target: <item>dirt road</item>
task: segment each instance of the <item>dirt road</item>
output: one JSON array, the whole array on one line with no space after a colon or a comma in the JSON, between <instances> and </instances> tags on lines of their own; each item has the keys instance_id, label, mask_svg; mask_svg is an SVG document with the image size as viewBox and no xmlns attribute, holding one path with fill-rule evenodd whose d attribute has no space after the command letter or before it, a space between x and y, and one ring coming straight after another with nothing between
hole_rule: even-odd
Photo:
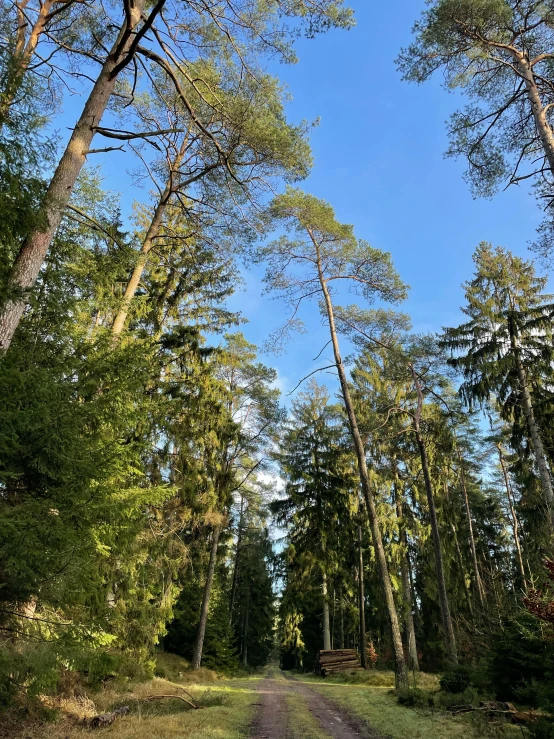
<instances>
[{"instance_id":1,"label":"dirt road","mask_svg":"<svg viewBox=\"0 0 554 739\"><path fill-rule=\"evenodd\" d=\"M324 739L387 739L371 731L367 725L349 715L342 709L302 682L293 678L284 679L284 674L278 670L270 669L268 675L262 682L259 689L261 696L260 706L250 734L251 739L295 739L295 718L288 705L286 698L287 694L294 694L304 699L308 709L322 732L317 735Z\"/></svg>"}]
</instances>

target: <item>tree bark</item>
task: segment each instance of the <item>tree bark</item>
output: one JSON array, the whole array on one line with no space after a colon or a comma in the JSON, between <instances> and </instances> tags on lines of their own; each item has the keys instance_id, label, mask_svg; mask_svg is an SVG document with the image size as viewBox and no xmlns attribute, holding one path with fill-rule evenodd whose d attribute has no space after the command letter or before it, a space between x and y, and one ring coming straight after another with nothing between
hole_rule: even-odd
<instances>
[{"instance_id":1,"label":"tree bark","mask_svg":"<svg viewBox=\"0 0 554 739\"><path fill-rule=\"evenodd\" d=\"M408 540L405 523L404 508L402 499L398 491L396 461L394 459L394 491L397 517L399 524L399 534L401 549L401 574L402 584L404 620L409 659L409 666L411 670L419 671L419 664L417 652L417 646L412 608L412 593L410 579L408 556Z\"/></svg>"},{"instance_id":2,"label":"tree bark","mask_svg":"<svg viewBox=\"0 0 554 739\"><path fill-rule=\"evenodd\" d=\"M124 328L130 308L146 266L148 256L161 230L164 215L176 188L175 175L180 165L187 147L187 137L185 137L179 151L171 165L167 182L155 208L154 213L146 234L135 266L128 281L122 301L112 326L112 334L116 337L120 335Z\"/></svg>"},{"instance_id":3,"label":"tree bark","mask_svg":"<svg viewBox=\"0 0 554 739\"><path fill-rule=\"evenodd\" d=\"M207 622L209 605L216 563L219 538L221 531L221 525L217 525L213 531L209 562L201 607L200 620L194 646L192 664L192 669L199 669L201 664L204 640Z\"/></svg>"},{"instance_id":4,"label":"tree bark","mask_svg":"<svg viewBox=\"0 0 554 739\"><path fill-rule=\"evenodd\" d=\"M527 592L527 579L523 562L521 546L519 538L519 525L514 505L508 473L505 463L502 447L500 443L497 446L502 471L506 489L507 495L512 521L514 544L516 551L518 566L522 580L522 586L525 592Z\"/></svg>"},{"instance_id":5,"label":"tree bark","mask_svg":"<svg viewBox=\"0 0 554 739\"><path fill-rule=\"evenodd\" d=\"M475 576L475 581L481 607L484 613L486 607L484 590L479 568L475 542L470 506L467 490L464 466L463 460L458 446L456 444L456 448L460 469L463 495L466 514L468 524L470 548Z\"/></svg>"},{"instance_id":6,"label":"tree bark","mask_svg":"<svg viewBox=\"0 0 554 739\"><path fill-rule=\"evenodd\" d=\"M250 591L250 589L248 586L244 626L243 645L242 660L243 666L248 667L248 639L249 617Z\"/></svg>"},{"instance_id":7,"label":"tree bark","mask_svg":"<svg viewBox=\"0 0 554 739\"><path fill-rule=\"evenodd\" d=\"M363 551L362 528L360 522L357 527L358 531L358 574L359 586L358 590L359 600L359 620L360 646L359 650L360 654L360 663L363 668L367 670L367 641L366 632L365 609L364 567Z\"/></svg>"},{"instance_id":8,"label":"tree bark","mask_svg":"<svg viewBox=\"0 0 554 739\"><path fill-rule=\"evenodd\" d=\"M509 332L523 403L523 408L538 469L544 498L549 514L550 525L554 529L554 493L549 469L543 443L535 417L533 405L527 381L526 373L521 360L519 344L511 320L510 323Z\"/></svg>"},{"instance_id":9,"label":"tree bark","mask_svg":"<svg viewBox=\"0 0 554 739\"><path fill-rule=\"evenodd\" d=\"M554 133L548 121L545 108L543 105L536 82L534 73L530 63L528 52L523 52L515 51L513 54L516 67L523 79L530 104L535 124L550 170L554 175Z\"/></svg>"},{"instance_id":10,"label":"tree bark","mask_svg":"<svg viewBox=\"0 0 554 739\"><path fill-rule=\"evenodd\" d=\"M20 294L4 303L0 311L0 354L7 351L25 309L27 293L34 285L73 189L85 161L90 145L115 87L116 77L113 73L118 64L126 60L135 36L134 32L141 19L145 0L131 0L129 18L125 21L94 85L46 192L41 208L43 222L25 240L15 261L9 280L9 289Z\"/></svg>"},{"instance_id":11,"label":"tree bark","mask_svg":"<svg viewBox=\"0 0 554 739\"><path fill-rule=\"evenodd\" d=\"M344 620L344 609L342 589L342 583L339 589L339 613L340 623L339 640L340 648L343 649L345 648L345 643Z\"/></svg>"},{"instance_id":12,"label":"tree bark","mask_svg":"<svg viewBox=\"0 0 554 739\"><path fill-rule=\"evenodd\" d=\"M28 23L24 10L25 3L18 2L16 5L18 22L17 39L13 57L10 68L5 76L3 89L0 93L0 128L5 124L8 118L10 109L18 92L35 51L36 47L49 19L49 14L54 4L54 0L44 0L40 5L36 19L27 38L26 31ZM69 0L66 4L71 4L73 0Z\"/></svg>"},{"instance_id":13,"label":"tree bark","mask_svg":"<svg viewBox=\"0 0 554 739\"><path fill-rule=\"evenodd\" d=\"M229 623L231 626L233 619L234 607L237 587L238 577L238 570L242 539L243 518L244 506L244 496L241 494L241 500L239 520L238 524L237 541L233 571L232 585L229 606Z\"/></svg>"},{"instance_id":14,"label":"tree bark","mask_svg":"<svg viewBox=\"0 0 554 739\"><path fill-rule=\"evenodd\" d=\"M454 630L449 606L439 529L432 484L425 445L418 422L417 417L414 421L414 429L417 445L419 450L428 505L434 552L435 565L441 617L445 638L447 658L450 663L457 664L458 660Z\"/></svg>"},{"instance_id":15,"label":"tree bark","mask_svg":"<svg viewBox=\"0 0 554 739\"><path fill-rule=\"evenodd\" d=\"M324 650L331 650L330 624L329 603L328 595L327 576L324 570L322 572L322 586L323 608L323 636Z\"/></svg>"},{"instance_id":16,"label":"tree bark","mask_svg":"<svg viewBox=\"0 0 554 739\"><path fill-rule=\"evenodd\" d=\"M348 418L356 455L361 484L368 515L381 583L383 590L391 631L393 650L395 658L395 679L397 688L408 687L408 675L404 658L400 627L381 533L379 519L372 490L370 484L363 441L358 427L357 420L349 389L345 371L341 356L334 316L333 304L323 272L319 246L312 232L308 232L316 249L318 276L324 298L332 345L344 403Z\"/></svg>"}]
</instances>

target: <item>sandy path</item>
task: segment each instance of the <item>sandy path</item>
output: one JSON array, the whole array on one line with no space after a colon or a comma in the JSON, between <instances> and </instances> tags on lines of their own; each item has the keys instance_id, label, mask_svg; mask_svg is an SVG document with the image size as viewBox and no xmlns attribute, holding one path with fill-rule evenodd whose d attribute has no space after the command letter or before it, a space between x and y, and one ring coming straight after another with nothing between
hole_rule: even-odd
<instances>
[{"instance_id":1,"label":"sandy path","mask_svg":"<svg viewBox=\"0 0 554 739\"><path fill-rule=\"evenodd\" d=\"M321 726L321 739L384 739L369 729L366 724L347 714L344 710L304 684L293 678L288 678L286 682L268 676L262 682L259 689L261 696L261 705L254 722L250 735L251 739L294 739L294 715L289 719L285 697L287 693L292 692L305 698L310 711Z\"/></svg>"}]
</instances>

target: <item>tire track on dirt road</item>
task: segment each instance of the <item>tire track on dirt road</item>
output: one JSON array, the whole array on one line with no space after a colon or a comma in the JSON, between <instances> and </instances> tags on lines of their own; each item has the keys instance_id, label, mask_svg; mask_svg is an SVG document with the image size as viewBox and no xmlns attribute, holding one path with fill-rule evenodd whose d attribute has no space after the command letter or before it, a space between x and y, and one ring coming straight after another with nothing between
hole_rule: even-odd
<instances>
[{"instance_id":1,"label":"tire track on dirt road","mask_svg":"<svg viewBox=\"0 0 554 739\"><path fill-rule=\"evenodd\" d=\"M294 716L287 705L286 696L293 693L305 699L308 709L321 728L321 739L387 739L371 730L365 723L349 714L343 709L295 678L289 677L279 680L274 677L276 670L270 669L258 689L261 694L261 704L251 729L250 739L295 739ZM279 670L278 674L282 679L283 673Z\"/></svg>"}]
</instances>

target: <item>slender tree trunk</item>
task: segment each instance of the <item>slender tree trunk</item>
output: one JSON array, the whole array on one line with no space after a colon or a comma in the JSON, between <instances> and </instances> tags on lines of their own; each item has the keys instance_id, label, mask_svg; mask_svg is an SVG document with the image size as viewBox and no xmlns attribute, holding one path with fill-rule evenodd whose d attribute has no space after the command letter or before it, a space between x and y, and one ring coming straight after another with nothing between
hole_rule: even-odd
<instances>
[{"instance_id":1,"label":"slender tree trunk","mask_svg":"<svg viewBox=\"0 0 554 739\"><path fill-rule=\"evenodd\" d=\"M234 564L233 569L232 587L231 590L229 608L229 624L232 625L238 578L238 572L242 538L244 504L244 496L241 494L241 502L237 536L237 540Z\"/></svg>"},{"instance_id":2,"label":"slender tree trunk","mask_svg":"<svg viewBox=\"0 0 554 739\"><path fill-rule=\"evenodd\" d=\"M248 667L248 639L249 617L250 593L250 588L248 587L245 613L244 626L243 647L242 658L243 666Z\"/></svg>"},{"instance_id":3,"label":"slender tree trunk","mask_svg":"<svg viewBox=\"0 0 554 739\"><path fill-rule=\"evenodd\" d=\"M154 244L160 233L165 213L175 191L176 186L175 179L175 174L180 165L188 145L188 140L185 136L179 151L171 165L167 182L155 208L153 216L144 239L139 256L130 277L120 306L112 326L112 334L117 337L123 331L132 302L147 264L148 256Z\"/></svg>"},{"instance_id":4,"label":"slender tree trunk","mask_svg":"<svg viewBox=\"0 0 554 739\"><path fill-rule=\"evenodd\" d=\"M359 600L359 610L360 654L360 663L363 668L367 670L367 641L366 632L365 609L364 569L362 529L361 524L358 524L358 574L359 586L358 590Z\"/></svg>"},{"instance_id":5,"label":"slender tree trunk","mask_svg":"<svg viewBox=\"0 0 554 739\"><path fill-rule=\"evenodd\" d=\"M28 19L24 11L26 3L18 2L16 6L18 23L17 40L10 68L5 76L3 88L0 92L0 129L5 123L8 118L10 109L16 97L35 51L36 47L49 19L49 14L54 4L53 0L44 0L40 5L36 19L27 38L26 32L28 24Z\"/></svg>"},{"instance_id":6,"label":"slender tree trunk","mask_svg":"<svg viewBox=\"0 0 554 739\"><path fill-rule=\"evenodd\" d=\"M456 665L458 661L454 630L449 606L439 529L432 484L425 445L419 426L417 418L414 422L414 430L420 455L430 517L430 522L433 542L436 574L441 616L445 636L447 656L449 662Z\"/></svg>"},{"instance_id":7,"label":"slender tree trunk","mask_svg":"<svg viewBox=\"0 0 554 739\"><path fill-rule=\"evenodd\" d=\"M324 297L332 345L344 403L348 418L356 454L362 489L368 514L379 574L383 590L391 631L393 650L395 658L395 676L397 688L408 687L408 675L404 658L400 627L381 533L379 520L372 489L371 488L365 455L365 451L349 389L345 371L341 356L336 328L332 301L323 272L319 247L314 235L310 233L317 255L317 264L319 280Z\"/></svg>"},{"instance_id":8,"label":"slender tree trunk","mask_svg":"<svg viewBox=\"0 0 554 739\"><path fill-rule=\"evenodd\" d=\"M401 571L403 602L403 612L409 659L409 666L411 670L419 671L419 665L417 651L417 646L412 609L412 594L410 580L408 556L408 543L402 499L398 491L396 460L394 460L394 491L397 517L399 524L399 534L401 549Z\"/></svg>"},{"instance_id":9,"label":"slender tree trunk","mask_svg":"<svg viewBox=\"0 0 554 739\"><path fill-rule=\"evenodd\" d=\"M339 635L340 639L340 648L343 649L345 648L345 643L344 620L344 609L342 589L342 583L339 590L339 605L340 627L340 631Z\"/></svg>"},{"instance_id":10,"label":"slender tree trunk","mask_svg":"<svg viewBox=\"0 0 554 739\"><path fill-rule=\"evenodd\" d=\"M0 354L7 351L25 308L28 292L34 285L73 189L84 164L93 138L115 87L117 74L113 74L118 64L126 59L135 37L134 31L140 23L145 0L131 0L129 18L123 25L94 85L46 192L41 209L42 216L41 223L25 240L15 261L9 280L9 288L20 295L5 302L0 309Z\"/></svg>"},{"instance_id":11,"label":"slender tree trunk","mask_svg":"<svg viewBox=\"0 0 554 739\"><path fill-rule=\"evenodd\" d=\"M324 570L322 573L322 586L323 608L323 650L331 650L330 625L329 602L328 595L327 576Z\"/></svg>"},{"instance_id":12,"label":"slender tree trunk","mask_svg":"<svg viewBox=\"0 0 554 739\"><path fill-rule=\"evenodd\" d=\"M554 528L554 494L550 472L548 467L546 455L540 432L535 417L533 405L528 386L526 374L521 359L517 340L512 330L510 330L513 350L523 403L523 408L538 469L541 482L542 491L549 514L550 525Z\"/></svg>"},{"instance_id":13,"label":"slender tree trunk","mask_svg":"<svg viewBox=\"0 0 554 739\"><path fill-rule=\"evenodd\" d=\"M527 580L524 567L522 553L519 536L519 529L518 520L514 506L510 483L501 444L498 444L497 447L502 471L506 489L507 495L512 521L513 534L519 570L522 580L522 586L525 592L527 592Z\"/></svg>"},{"instance_id":14,"label":"slender tree trunk","mask_svg":"<svg viewBox=\"0 0 554 739\"><path fill-rule=\"evenodd\" d=\"M215 569L216 564L218 544L221 531L221 525L217 525L213 531L211 549L201 608L200 619L196 638L193 651L192 668L199 669L201 664L204 640L208 616L208 612Z\"/></svg>"},{"instance_id":15,"label":"slender tree trunk","mask_svg":"<svg viewBox=\"0 0 554 739\"><path fill-rule=\"evenodd\" d=\"M470 614L473 618L473 608L469 591L465 577L465 570L463 564L463 560L460 548L455 525L451 522L451 528L453 535L455 546L456 556L458 567L462 581L466 603Z\"/></svg>"},{"instance_id":16,"label":"slender tree trunk","mask_svg":"<svg viewBox=\"0 0 554 739\"><path fill-rule=\"evenodd\" d=\"M470 548L472 557L476 586L479 598L481 608L484 612L486 607L484 590L479 568L475 542L472 519L467 489L465 473L463 460L458 446L456 448L460 468L461 478L465 509L468 524Z\"/></svg>"}]
</instances>

